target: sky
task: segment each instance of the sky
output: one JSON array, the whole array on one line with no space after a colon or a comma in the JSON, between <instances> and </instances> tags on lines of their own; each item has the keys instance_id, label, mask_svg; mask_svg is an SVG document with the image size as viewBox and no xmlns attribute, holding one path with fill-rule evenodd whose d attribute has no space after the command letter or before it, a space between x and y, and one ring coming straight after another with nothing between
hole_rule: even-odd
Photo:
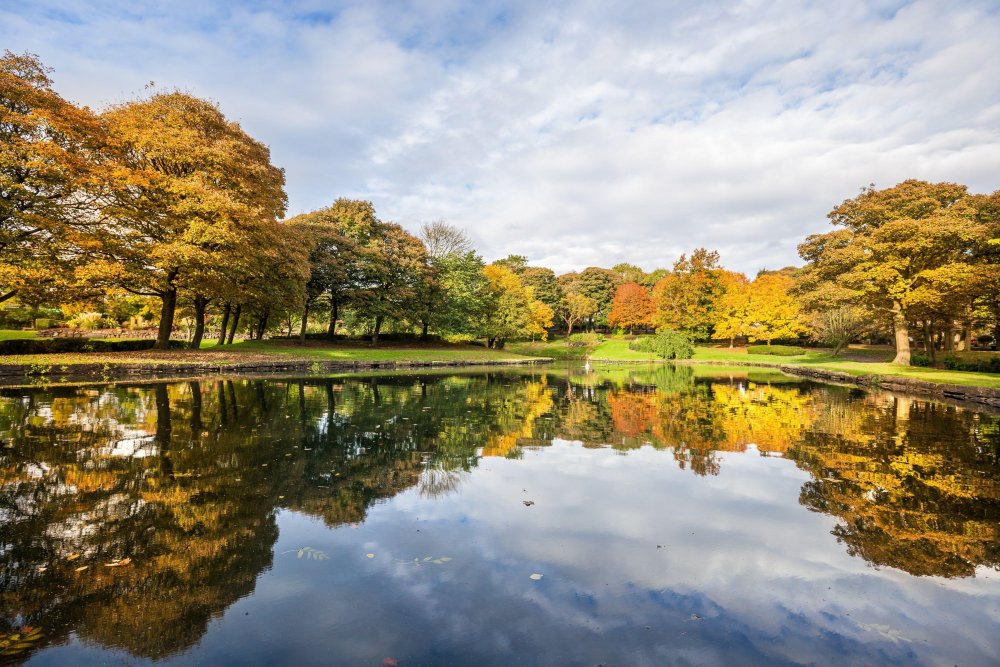
<instances>
[{"instance_id":1,"label":"sky","mask_svg":"<svg viewBox=\"0 0 1000 667\"><path fill-rule=\"evenodd\" d=\"M627 261L648 269L671 266L680 254L701 246L720 251L724 266L749 273L801 263L795 247L809 234L829 230L828 211L869 184L885 188L907 178L964 183L975 193L1000 189L1000 0L938 2L886 0L819 2L788 0L574 2L422 0L418 2L283 2L0 0L0 47L40 55L62 96L98 109L161 89L178 88L216 101L228 117L271 148L273 162L286 170L289 215L317 209L340 197L370 199L380 216L415 232L426 222L442 220L467 230L487 261L514 253L560 272Z\"/></svg>"}]
</instances>

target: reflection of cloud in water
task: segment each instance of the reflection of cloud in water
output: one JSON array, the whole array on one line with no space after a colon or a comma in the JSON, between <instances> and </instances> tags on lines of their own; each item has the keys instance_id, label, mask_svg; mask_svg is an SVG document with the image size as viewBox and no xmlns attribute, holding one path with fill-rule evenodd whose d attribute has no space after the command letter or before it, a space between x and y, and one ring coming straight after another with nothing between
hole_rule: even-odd
<instances>
[{"instance_id":1,"label":"reflection of cloud in water","mask_svg":"<svg viewBox=\"0 0 1000 667\"><path fill-rule=\"evenodd\" d=\"M466 632L494 645L483 655L502 655L518 642L531 644L532 665L567 658L547 652L558 646L571 646L569 655L604 655L599 646L620 646L638 632L629 660L634 665L681 661L686 656L701 664L809 662L823 654L831 663L905 661L986 664L999 655L989 642L997 622L995 607L1000 585L996 579L978 582L972 601L950 580L911 577L892 569L877 570L831 546L833 518L808 512L793 502L808 475L789 462L729 454L718 477L699 478L676 471L666 453L644 448L627 457L559 442L553 448L512 463L493 460L490 472L478 471L465 484L460 498L431 503L410 492L372 513L369 522L383 552L405 551L404 538L388 528L408 515L419 515L423 532L432 532L437 543L454 545L461 574L442 572L429 587L425 574L402 568L387 568L393 606L408 608L440 631L439 622L450 628L440 642L461 644ZM544 584L529 586L529 572L544 572ZM924 641L954 653L927 655ZM641 631L670 637L652 643ZM537 502L530 510L520 505L525 496ZM491 609L472 608L485 600ZM941 625L942 613L955 620Z\"/></svg>"}]
</instances>

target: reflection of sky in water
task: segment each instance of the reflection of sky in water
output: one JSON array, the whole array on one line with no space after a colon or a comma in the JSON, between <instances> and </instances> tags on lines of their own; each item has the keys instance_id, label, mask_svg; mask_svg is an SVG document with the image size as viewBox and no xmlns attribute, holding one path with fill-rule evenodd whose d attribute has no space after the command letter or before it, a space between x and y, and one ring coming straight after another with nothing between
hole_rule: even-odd
<instances>
[{"instance_id":1,"label":"reflection of sky in water","mask_svg":"<svg viewBox=\"0 0 1000 667\"><path fill-rule=\"evenodd\" d=\"M526 452L522 460L487 458L451 493L433 498L416 487L371 508L365 524L329 530L321 521L286 510L281 513L273 568L260 576L254 594L229 607L192 651L176 658L178 662L261 664L379 664L388 656L401 664L628 665L933 664L988 665L1000 662L1000 574L982 567L975 578L914 577L892 568L877 569L846 553L830 534L835 518L807 510L798 503L800 489L810 476L789 461L743 454L720 454L724 462L719 476L697 477L679 469L669 453L647 447L623 454L557 440L552 447ZM75 661L99 657L76 645L70 654L58 648L35 656L37 664L56 664L71 654ZM296 557L304 545L327 553L328 561ZM445 563L412 564L428 556L453 558Z\"/></svg>"}]
</instances>

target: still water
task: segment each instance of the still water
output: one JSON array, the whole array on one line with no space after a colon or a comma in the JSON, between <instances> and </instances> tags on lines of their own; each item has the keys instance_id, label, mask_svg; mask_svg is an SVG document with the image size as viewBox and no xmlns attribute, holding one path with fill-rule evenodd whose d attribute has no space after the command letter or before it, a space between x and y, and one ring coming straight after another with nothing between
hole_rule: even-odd
<instances>
[{"instance_id":1,"label":"still water","mask_svg":"<svg viewBox=\"0 0 1000 667\"><path fill-rule=\"evenodd\" d=\"M568 369L38 388L0 390L0 622L7 662L39 664L544 665L997 665L1000 659L1000 416L951 405L801 382L775 374L619 367L587 373Z\"/></svg>"}]
</instances>

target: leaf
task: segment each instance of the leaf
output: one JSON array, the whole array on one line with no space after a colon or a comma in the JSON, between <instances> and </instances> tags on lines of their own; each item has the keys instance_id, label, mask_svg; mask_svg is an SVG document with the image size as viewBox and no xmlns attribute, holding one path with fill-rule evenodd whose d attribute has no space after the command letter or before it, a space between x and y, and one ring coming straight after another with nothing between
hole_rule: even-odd
<instances>
[{"instance_id":1,"label":"leaf","mask_svg":"<svg viewBox=\"0 0 1000 667\"><path fill-rule=\"evenodd\" d=\"M374 559L375 558L375 554L373 553L367 553L366 556L366 558L370 559Z\"/></svg>"},{"instance_id":2,"label":"leaf","mask_svg":"<svg viewBox=\"0 0 1000 667\"><path fill-rule=\"evenodd\" d=\"M446 557L441 557L440 560L444 562L447 562L452 560L452 558L450 557L444 556Z\"/></svg>"},{"instance_id":3,"label":"leaf","mask_svg":"<svg viewBox=\"0 0 1000 667\"><path fill-rule=\"evenodd\" d=\"M75 569L75 572L81 572L87 570L89 566L85 565Z\"/></svg>"},{"instance_id":4,"label":"leaf","mask_svg":"<svg viewBox=\"0 0 1000 667\"><path fill-rule=\"evenodd\" d=\"M537 573L533 573L528 577L532 580L537 581L542 579L544 575Z\"/></svg>"}]
</instances>

